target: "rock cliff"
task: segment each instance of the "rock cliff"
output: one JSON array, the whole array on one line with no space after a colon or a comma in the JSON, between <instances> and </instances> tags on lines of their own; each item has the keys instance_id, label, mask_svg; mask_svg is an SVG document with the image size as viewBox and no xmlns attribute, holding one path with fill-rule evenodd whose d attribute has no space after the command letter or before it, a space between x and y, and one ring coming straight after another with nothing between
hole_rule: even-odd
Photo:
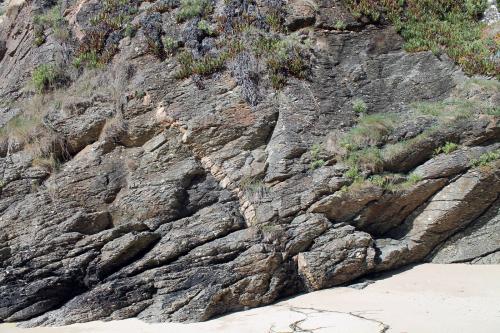
<instances>
[{"instance_id":1,"label":"rock cliff","mask_svg":"<svg viewBox=\"0 0 500 333\"><path fill-rule=\"evenodd\" d=\"M0 18L0 282L0 322L27 321L26 325L55 325L136 317L149 321L201 321L231 311L268 304L286 296L347 283L365 275L419 262L500 263L500 177L500 83L494 79L468 75L445 52L406 52L404 40L391 23L351 11L348 1L325 0L261 1L178 1L17 0L4 2ZM497 52L484 67L483 74L496 74L499 68ZM496 34L498 50L498 25L492 24L485 33Z\"/></svg>"}]
</instances>

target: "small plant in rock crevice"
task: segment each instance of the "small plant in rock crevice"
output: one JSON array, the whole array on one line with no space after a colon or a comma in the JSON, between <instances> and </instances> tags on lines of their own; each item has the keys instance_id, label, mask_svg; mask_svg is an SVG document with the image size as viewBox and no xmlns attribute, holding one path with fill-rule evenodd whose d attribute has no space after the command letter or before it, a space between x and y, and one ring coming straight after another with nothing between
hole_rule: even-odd
<instances>
[{"instance_id":1,"label":"small plant in rock crevice","mask_svg":"<svg viewBox=\"0 0 500 333\"><path fill-rule=\"evenodd\" d=\"M265 14L258 16L246 12L246 8L243 8L243 14L234 17L230 9L240 9L241 4L235 1L227 0L224 8L229 16L218 16L215 25L209 22L207 11L211 12L211 6L203 5L203 1L196 0L182 1L177 14L178 21L183 22L195 17L199 19L196 24L196 28L203 33L202 39L207 38L213 38L213 48L207 52L192 51L190 46L184 46L184 50L178 52L177 61L180 68L175 76L180 80L196 74L203 76L212 74L227 68L229 63L233 67L242 68L248 66L249 62L233 64L233 60L237 62L243 59L249 60L259 67L263 64L261 73L246 70L231 71L231 75L238 75L252 73L253 77L237 78L238 83L247 82L252 87L257 79L261 82L269 82L272 88L279 90L286 85L290 77L302 79L307 78L309 54L303 38L296 34L288 34L283 28L283 15L281 5L271 6Z\"/></svg>"},{"instance_id":2,"label":"small plant in rock crevice","mask_svg":"<svg viewBox=\"0 0 500 333\"><path fill-rule=\"evenodd\" d=\"M59 71L55 65L47 64L42 64L34 69L32 76L32 81L34 85L35 89L37 93L42 93L52 88L54 88L58 80L60 79L61 75Z\"/></svg>"},{"instance_id":3,"label":"small plant in rock crevice","mask_svg":"<svg viewBox=\"0 0 500 333\"><path fill-rule=\"evenodd\" d=\"M438 155L442 153L447 154L449 154L453 152L459 148L459 147L456 143L450 142L446 142L444 146L435 149L434 154L434 155Z\"/></svg>"},{"instance_id":4,"label":"small plant in rock crevice","mask_svg":"<svg viewBox=\"0 0 500 333\"><path fill-rule=\"evenodd\" d=\"M341 30L341 31L346 29L347 27L346 23L342 20L338 20L337 22L336 20L335 26L334 24L335 29L340 30Z\"/></svg>"},{"instance_id":5,"label":"small plant in rock crevice","mask_svg":"<svg viewBox=\"0 0 500 333\"><path fill-rule=\"evenodd\" d=\"M173 38L169 36L167 36L163 38L163 43L165 51L167 54L172 55L175 53L178 48L178 42Z\"/></svg>"},{"instance_id":6,"label":"small plant in rock crevice","mask_svg":"<svg viewBox=\"0 0 500 333\"><path fill-rule=\"evenodd\" d=\"M132 19L138 12L139 1L131 0L106 0L99 3L99 9L96 14L90 21L90 27L86 29L84 38L80 42L75 55L74 64L76 68L85 67L96 68L109 62L118 51L118 43L120 39L126 36L131 37L134 35L138 27L131 24Z\"/></svg>"},{"instance_id":7,"label":"small plant in rock crevice","mask_svg":"<svg viewBox=\"0 0 500 333\"><path fill-rule=\"evenodd\" d=\"M493 162L499 159L500 159L500 151L490 151L492 152L487 152L483 154L477 159L471 161L470 164L473 167L483 167L488 166Z\"/></svg>"},{"instance_id":8,"label":"small plant in rock crevice","mask_svg":"<svg viewBox=\"0 0 500 333\"><path fill-rule=\"evenodd\" d=\"M363 181L364 177L362 174L360 169L356 165L352 165L345 173L344 176L353 182Z\"/></svg>"},{"instance_id":9,"label":"small plant in rock crevice","mask_svg":"<svg viewBox=\"0 0 500 333\"><path fill-rule=\"evenodd\" d=\"M203 19L199 21L197 25L197 28L202 31L208 36L213 36L215 33L213 29L212 29L210 25L206 20Z\"/></svg>"},{"instance_id":10,"label":"small plant in rock crevice","mask_svg":"<svg viewBox=\"0 0 500 333\"><path fill-rule=\"evenodd\" d=\"M41 46L45 42L46 38L46 30L50 29L56 38L61 41L66 41L69 37L69 30L65 19L62 14L62 9L60 4L54 6L47 11L39 15L35 15L33 20L34 28L35 38L34 42L36 46Z\"/></svg>"},{"instance_id":11,"label":"small plant in rock crevice","mask_svg":"<svg viewBox=\"0 0 500 333\"><path fill-rule=\"evenodd\" d=\"M320 168L325 165L326 162L321 158L321 153L322 149L320 145L318 144L314 144L311 148L310 152L311 160L310 169L313 170Z\"/></svg>"},{"instance_id":12,"label":"small plant in rock crevice","mask_svg":"<svg viewBox=\"0 0 500 333\"><path fill-rule=\"evenodd\" d=\"M24 111L11 119L0 129L0 142L7 145L7 154L15 152L23 149L32 159L32 165L41 167L50 172L57 171L60 161L70 155L69 154L66 147L66 143L59 134L55 132L44 124L43 118L47 114L48 110L53 108L55 103L50 96L34 95L31 99L18 104Z\"/></svg>"},{"instance_id":13,"label":"small plant in rock crevice","mask_svg":"<svg viewBox=\"0 0 500 333\"><path fill-rule=\"evenodd\" d=\"M261 198L265 196L269 193L269 189L266 186L262 179L261 179L257 177L250 176L246 176L241 179L239 183L239 187L248 195L256 196L259 198Z\"/></svg>"},{"instance_id":14,"label":"small plant in rock crevice","mask_svg":"<svg viewBox=\"0 0 500 333\"><path fill-rule=\"evenodd\" d=\"M357 114L363 114L367 112L368 108L364 100L358 98L352 101L352 105L353 111Z\"/></svg>"}]
</instances>

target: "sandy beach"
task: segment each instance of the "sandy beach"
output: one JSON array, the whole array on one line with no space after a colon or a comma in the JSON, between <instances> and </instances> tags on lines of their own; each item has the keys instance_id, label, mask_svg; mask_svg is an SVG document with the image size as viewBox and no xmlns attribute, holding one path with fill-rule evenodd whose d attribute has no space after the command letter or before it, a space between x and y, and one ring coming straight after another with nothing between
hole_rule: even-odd
<instances>
[{"instance_id":1,"label":"sandy beach","mask_svg":"<svg viewBox=\"0 0 500 333\"><path fill-rule=\"evenodd\" d=\"M180 324L174 323L148 324L135 319L110 322L93 322L62 327L44 327L29 329L16 328L14 324L0 324L0 333L82 333L86 332L99 333L161 333L230 332L246 333L255 332L350 332L365 333L386 332L411 333L434 332L447 333L466 332L497 333L500 329L500 265L440 265L424 264L378 280L362 289L339 287L298 296L269 306L231 314L204 323Z\"/></svg>"}]
</instances>

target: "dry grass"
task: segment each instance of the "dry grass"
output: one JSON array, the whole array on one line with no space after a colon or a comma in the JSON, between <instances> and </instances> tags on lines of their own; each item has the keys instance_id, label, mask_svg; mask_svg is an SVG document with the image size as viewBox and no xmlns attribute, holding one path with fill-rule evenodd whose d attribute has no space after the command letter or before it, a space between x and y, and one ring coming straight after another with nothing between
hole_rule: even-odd
<instances>
[{"instance_id":1,"label":"dry grass","mask_svg":"<svg viewBox=\"0 0 500 333\"><path fill-rule=\"evenodd\" d=\"M4 127L0 129L0 142L7 147L6 151L7 155L23 149L32 157L34 166L48 166L50 163L50 170L53 171L58 168L53 167L60 162L57 162L68 155L64 141L59 134L44 125L43 119L50 109L54 107L54 94L49 96L35 95L31 99L23 101L17 105L23 112L10 120Z\"/></svg>"},{"instance_id":2,"label":"dry grass","mask_svg":"<svg viewBox=\"0 0 500 333\"><path fill-rule=\"evenodd\" d=\"M119 142L123 134L127 129L126 122L125 122L121 113L117 113L114 117L107 119L107 120L101 132L100 136L100 140L115 142Z\"/></svg>"},{"instance_id":3,"label":"dry grass","mask_svg":"<svg viewBox=\"0 0 500 333\"><path fill-rule=\"evenodd\" d=\"M395 126L397 121L397 115L386 113L384 114L378 114L368 115L361 117L357 125L350 130L339 142L344 149L348 151L353 151L365 148L365 147L374 146L381 144L386 136L391 133Z\"/></svg>"}]
</instances>

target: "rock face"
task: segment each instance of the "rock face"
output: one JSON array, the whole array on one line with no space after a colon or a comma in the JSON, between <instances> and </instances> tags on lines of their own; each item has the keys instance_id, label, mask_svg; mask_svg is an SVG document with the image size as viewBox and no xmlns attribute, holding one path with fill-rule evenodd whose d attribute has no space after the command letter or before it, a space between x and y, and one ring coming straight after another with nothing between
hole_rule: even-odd
<instances>
[{"instance_id":1,"label":"rock face","mask_svg":"<svg viewBox=\"0 0 500 333\"><path fill-rule=\"evenodd\" d=\"M363 275L422 261L440 262L500 263L500 221L498 217L500 184L498 107L500 98L498 81L466 78L446 57L439 58L429 52L406 53L393 27L367 25L356 20L336 1L320 1L316 10L303 1L291 2L283 24L309 40L310 72L306 79L291 78L280 91L257 83L251 57L242 55L216 74L179 79L175 74L179 66L175 58L160 54L160 59L144 51L154 38L175 30L185 48L194 42L199 51L214 41L205 35L184 36L190 29L179 31L166 1L137 2L139 13L133 22L143 22L136 34L120 38L110 64L93 69L75 69L70 65L78 40L85 40L87 22L97 10L99 1L69 1L63 13L72 37L61 41L53 30L46 32L44 44L33 46L37 37L30 17L54 4L50 1L12 2L0 24L0 125L7 129L20 114L44 112L39 123L50 135L39 135L57 157L58 166L40 160L34 152L44 148L38 139L1 136L0 154L0 322L27 321L26 325L59 325L94 320L136 317L150 321L200 321L231 311L268 304L289 295L347 283ZM338 156L329 138L348 133L356 124L379 112L400 117L393 132L371 148L381 149L384 174L399 180L392 189L363 174L364 182L348 174L352 167ZM43 63L57 63L69 67L64 85L41 96L32 93L31 72ZM465 99L467 107L451 103L442 116L414 115L413 103L450 99ZM369 114L361 117L351 108L354 98L362 98ZM440 153L437 149L451 142L457 145L454 151ZM348 30L335 30L335 20L343 18ZM493 109L468 105L477 100L493 105ZM216 1L214 11L221 11L225 1Z\"/></svg>"}]
</instances>

